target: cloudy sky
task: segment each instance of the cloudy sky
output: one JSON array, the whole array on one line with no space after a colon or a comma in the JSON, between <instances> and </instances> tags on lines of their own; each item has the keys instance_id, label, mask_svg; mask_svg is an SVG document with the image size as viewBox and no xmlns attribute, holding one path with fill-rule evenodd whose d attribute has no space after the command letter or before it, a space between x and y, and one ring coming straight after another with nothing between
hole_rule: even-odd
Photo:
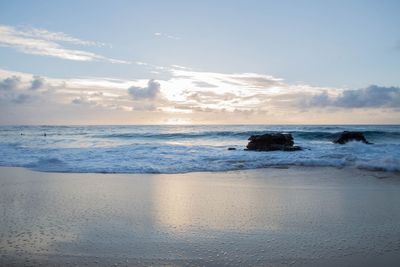
<instances>
[{"instance_id":1,"label":"cloudy sky","mask_svg":"<svg viewBox=\"0 0 400 267\"><path fill-rule=\"evenodd\" d=\"M0 1L0 124L210 124L214 123L235 124L283 124L400 123L400 1L238 1L17 1Z\"/></svg>"}]
</instances>

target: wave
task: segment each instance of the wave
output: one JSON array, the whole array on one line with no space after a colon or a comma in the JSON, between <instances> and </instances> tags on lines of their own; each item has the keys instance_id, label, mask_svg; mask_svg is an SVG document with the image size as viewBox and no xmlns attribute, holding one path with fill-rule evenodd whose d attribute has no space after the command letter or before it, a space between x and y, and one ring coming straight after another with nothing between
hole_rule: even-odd
<instances>
[{"instance_id":1,"label":"wave","mask_svg":"<svg viewBox=\"0 0 400 267\"><path fill-rule=\"evenodd\" d=\"M142 139L181 139L204 138L241 138L245 140L252 135L259 135L267 133L278 133L283 131L258 130L259 131L245 131L241 132L223 131L186 132L184 133L119 133L95 135L91 137L98 138ZM329 132L317 131L288 131L284 131L284 132L292 134L296 140L296 138L308 140L333 140L340 135L342 131ZM385 139L400 139L400 132L376 131L361 131L366 137L374 140Z\"/></svg>"},{"instance_id":2,"label":"wave","mask_svg":"<svg viewBox=\"0 0 400 267\"><path fill-rule=\"evenodd\" d=\"M107 126L52 127L43 126L39 127L23 127L24 135L20 135L21 127L0 127L0 166L20 166L42 171L72 172L123 173L175 173L205 171L223 171L262 168L274 166L314 166L351 167L374 170L400 171L400 126L394 126L229 126L190 126L186 127L140 126ZM297 145L304 147L304 151L288 152L256 152L244 151L248 138L252 135L278 132L286 132L292 134ZM345 145L337 145L330 142L344 130L360 131L375 145L367 145L356 142L351 142ZM43 130L47 130L48 136L43 138ZM227 150L233 146L236 150Z\"/></svg>"},{"instance_id":3,"label":"wave","mask_svg":"<svg viewBox=\"0 0 400 267\"><path fill-rule=\"evenodd\" d=\"M64 167L67 165L61 160L57 158L52 157L50 158L41 158L37 161L33 163L27 164L24 166L32 169L40 170L44 171L47 171L62 172Z\"/></svg>"},{"instance_id":4,"label":"wave","mask_svg":"<svg viewBox=\"0 0 400 267\"><path fill-rule=\"evenodd\" d=\"M272 152L261 152L245 151L240 145L233 146L238 149L230 152L226 146L195 146L156 144L152 143L120 146L103 148L67 149L44 149L21 153L14 152L14 156L0 160L0 165L7 166L22 166L41 171L70 172L119 173L172 173L228 171L271 167L276 166L312 166L353 167L362 169L392 171L400 171L400 145L370 145L355 142L344 145L336 145L332 144L326 145L307 145L303 151L291 152L276 151Z\"/></svg>"}]
</instances>

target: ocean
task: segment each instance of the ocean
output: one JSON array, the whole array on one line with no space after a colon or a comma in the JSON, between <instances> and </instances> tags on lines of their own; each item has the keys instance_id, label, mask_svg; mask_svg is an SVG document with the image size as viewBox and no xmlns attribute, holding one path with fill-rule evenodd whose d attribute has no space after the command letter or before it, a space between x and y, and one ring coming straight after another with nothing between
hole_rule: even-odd
<instances>
[{"instance_id":1,"label":"ocean","mask_svg":"<svg viewBox=\"0 0 400 267\"><path fill-rule=\"evenodd\" d=\"M176 125L152 126L0 126L0 166L13 166L24 167L39 171L66 172L121 173L162 173L211 172L263 168L275 166L316 166L353 167L372 170L400 171L400 125L332 125L316 126L294 125ZM244 151L248 137L255 134L271 133L269 132L285 132L293 134L295 144L304 147L302 151L286 152L282 151L264 152ZM374 144L370 145L357 142L351 142L344 145L333 144L332 141L336 135L345 130L363 132L367 140ZM232 146L237 150L227 150Z\"/></svg>"}]
</instances>

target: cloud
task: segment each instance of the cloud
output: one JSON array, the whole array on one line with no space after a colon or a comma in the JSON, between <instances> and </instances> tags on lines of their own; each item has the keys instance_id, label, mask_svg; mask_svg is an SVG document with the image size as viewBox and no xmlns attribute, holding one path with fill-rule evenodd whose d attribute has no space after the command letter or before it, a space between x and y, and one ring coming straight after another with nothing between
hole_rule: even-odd
<instances>
[{"instance_id":1,"label":"cloud","mask_svg":"<svg viewBox=\"0 0 400 267\"><path fill-rule=\"evenodd\" d=\"M78 45L96 45L98 46L102 43L98 43L89 41L84 41L61 32L52 32L42 29L29 28L27 29L16 28L11 26L0 25L0 46L9 47L13 48L23 53L28 54L54 57L68 60L79 61L106 61L111 63L130 64L130 62L106 57L101 55L86 51L66 48L59 43L61 42L65 42Z\"/></svg>"},{"instance_id":2,"label":"cloud","mask_svg":"<svg viewBox=\"0 0 400 267\"><path fill-rule=\"evenodd\" d=\"M341 107L351 108L370 107L368 108L387 107L400 107L400 87L385 87L374 85L372 85L366 88L354 90L347 90L343 92L341 96L337 97L333 102L333 105Z\"/></svg>"},{"instance_id":3,"label":"cloud","mask_svg":"<svg viewBox=\"0 0 400 267\"><path fill-rule=\"evenodd\" d=\"M344 108L400 108L400 87L387 87L372 85L371 86L364 88L352 90L345 90L340 94L336 96L331 96L326 92L325 92L311 96L302 103L303 106L312 107L324 107L328 106Z\"/></svg>"},{"instance_id":4,"label":"cloud","mask_svg":"<svg viewBox=\"0 0 400 267\"><path fill-rule=\"evenodd\" d=\"M92 46L105 47L103 46L111 47L111 45L106 43L98 42L83 40L76 38L62 32L51 32L45 29L40 29L31 27L27 27L24 31L20 31L19 34L23 36L36 38L48 40L53 41L57 41L70 43L78 45Z\"/></svg>"},{"instance_id":5,"label":"cloud","mask_svg":"<svg viewBox=\"0 0 400 267\"><path fill-rule=\"evenodd\" d=\"M157 37L164 37L170 39L176 40L180 40L181 38L176 36L163 33L159 32L155 32L153 35Z\"/></svg>"},{"instance_id":6,"label":"cloud","mask_svg":"<svg viewBox=\"0 0 400 267\"><path fill-rule=\"evenodd\" d=\"M253 87L264 88L275 86L280 84L281 80L273 77L272 76L255 74L249 73L250 74L244 73L246 74L233 76L231 78L236 81L243 84L249 84Z\"/></svg>"},{"instance_id":7,"label":"cloud","mask_svg":"<svg viewBox=\"0 0 400 267\"><path fill-rule=\"evenodd\" d=\"M31 81L30 81L27 86L25 83L25 88L23 87L22 82L22 78L19 76L13 75L13 76L5 78L2 80L0 80L0 90L9 91L11 91L21 89L37 90L45 87L45 79L39 76L33 76Z\"/></svg>"},{"instance_id":8,"label":"cloud","mask_svg":"<svg viewBox=\"0 0 400 267\"><path fill-rule=\"evenodd\" d=\"M302 122L313 123L399 123L400 87L370 86L362 89L348 90L337 88L317 87L304 84L290 84L281 79L262 74L242 73L237 74L180 70L163 79L153 80L142 79L134 80L127 80L105 77L93 77L66 79L60 79L4 70L0 70L0 115L0 122L17 123L32 121L43 123L53 122L64 123L58 118L63 118L71 123L165 123L165 121L184 121L196 123L298 123ZM84 120L91 117L91 121Z\"/></svg>"},{"instance_id":9,"label":"cloud","mask_svg":"<svg viewBox=\"0 0 400 267\"><path fill-rule=\"evenodd\" d=\"M32 101L34 97L32 95L21 93L23 94L19 94L15 96L15 97L11 99L11 102L17 104L22 104Z\"/></svg>"},{"instance_id":10,"label":"cloud","mask_svg":"<svg viewBox=\"0 0 400 267\"><path fill-rule=\"evenodd\" d=\"M194 81L193 84L198 87L213 88L219 87L218 86L202 81Z\"/></svg>"},{"instance_id":11,"label":"cloud","mask_svg":"<svg viewBox=\"0 0 400 267\"><path fill-rule=\"evenodd\" d=\"M97 103L96 101L92 100L91 100L87 97L83 96L79 96L75 98L71 101L72 104L81 105L96 105Z\"/></svg>"},{"instance_id":12,"label":"cloud","mask_svg":"<svg viewBox=\"0 0 400 267\"><path fill-rule=\"evenodd\" d=\"M24 91L33 85L37 86L37 84L28 84L30 83L24 84L22 81L21 77L14 75L0 80L0 102L7 102L15 104L21 104L26 103L32 101L35 97L35 95Z\"/></svg>"},{"instance_id":13,"label":"cloud","mask_svg":"<svg viewBox=\"0 0 400 267\"><path fill-rule=\"evenodd\" d=\"M182 109L225 111L233 112L255 110L259 111L262 110L271 109L274 103L265 104L277 94L282 94L288 91L301 91L306 88L303 86L291 85L284 83L282 79L268 75L253 73L239 73L233 74L210 72L205 72L182 69L171 69L172 78L167 83L163 84L165 89L163 92L167 99L171 100L179 104L178 107ZM318 90L315 88L307 87L306 90Z\"/></svg>"},{"instance_id":14,"label":"cloud","mask_svg":"<svg viewBox=\"0 0 400 267\"><path fill-rule=\"evenodd\" d=\"M44 87L45 83L45 82L44 78L43 78L39 76L33 76L33 80L31 81L31 85L29 89L32 90L36 90Z\"/></svg>"},{"instance_id":15,"label":"cloud","mask_svg":"<svg viewBox=\"0 0 400 267\"><path fill-rule=\"evenodd\" d=\"M135 100L146 99L154 99L159 95L160 91L160 83L152 79L148 81L147 87L142 87L132 86L128 88L128 92Z\"/></svg>"},{"instance_id":16,"label":"cloud","mask_svg":"<svg viewBox=\"0 0 400 267\"><path fill-rule=\"evenodd\" d=\"M400 87L387 87L372 85L368 87L354 90L312 86L305 84L290 84L281 79L272 76L254 73L246 73L230 74L172 69L172 78L165 87L165 93L168 99L172 99L178 103L177 107L182 109L203 110L223 110L231 112L246 111L253 111L264 112L269 111L296 110L303 113L305 110L334 108L339 109L377 109L384 108L395 109L400 107Z\"/></svg>"},{"instance_id":17,"label":"cloud","mask_svg":"<svg viewBox=\"0 0 400 267\"><path fill-rule=\"evenodd\" d=\"M15 90L18 86L20 83L20 78L16 76L13 76L6 78L0 81L0 90L8 91Z\"/></svg>"},{"instance_id":18,"label":"cloud","mask_svg":"<svg viewBox=\"0 0 400 267\"><path fill-rule=\"evenodd\" d=\"M251 92L257 91L257 89L265 89L281 86L281 87L286 86L282 81L282 79L278 78L268 75L253 73L238 73L230 74L210 72L205 72L189 70L178 68L174 68L170 70L172 75L175 79L191 81L195 85L199 87L209 87L203 85L211 84L211 87L225 88L231 90L235 88L252 88Z\"/></svg>"},{"instance_id":19,"label":"cloud","mask_svg":"<svg viewBox=\"0 0 400 267\"><path fill-rule=\"evenodd\" d=\"M170 66L174 69L191 70L191 68L179 65L174 64Z\"/></svg>"},{"instance_id":20,"label":"cloud","mask_svg":"<svg viewBox=\"0 0 400 267\"><path fill-rule=\"evenodd\" d=\"M132 106L132 110L137 111L155 111L157 108L155 104L154 103L150 103L144 102L142 103L138 102L140 103L135 103L133 107Z\"/></svg>"}]
</instances>

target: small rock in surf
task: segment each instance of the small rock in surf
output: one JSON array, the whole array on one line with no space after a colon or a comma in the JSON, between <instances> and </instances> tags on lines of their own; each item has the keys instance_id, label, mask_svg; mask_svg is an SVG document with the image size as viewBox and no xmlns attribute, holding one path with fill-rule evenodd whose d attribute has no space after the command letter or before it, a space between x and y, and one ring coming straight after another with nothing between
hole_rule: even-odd
<instances>
[{"instance_id":1,"label":"small rock in surf","mask_svg":"<svg viewBox=\"0 0 400 267\"><path fill-rule=\"evenodd\" d=\"M250 141L247 146L247 150L262 151L274 151L278 150L287 151L292 151L301 150L302 148L298 146L293 146L294 143L292 135L288 133L272 133L270 134L256 135L252 135L248 140Z\"/></svg>"},{"instance_id":2,"label":"small rock in surf","mask_svg":"<svg viewBox=\"0 0 400 267\"><path fill-rule=\"evenodd\" d=\"M346 144L347 142L354 141L362 142L366 144L373 144L369 142L368 142L364 136L362 132L343 131L337 139L333 140L333 143L340 144Z\"/></svg>"}]
</instances>

